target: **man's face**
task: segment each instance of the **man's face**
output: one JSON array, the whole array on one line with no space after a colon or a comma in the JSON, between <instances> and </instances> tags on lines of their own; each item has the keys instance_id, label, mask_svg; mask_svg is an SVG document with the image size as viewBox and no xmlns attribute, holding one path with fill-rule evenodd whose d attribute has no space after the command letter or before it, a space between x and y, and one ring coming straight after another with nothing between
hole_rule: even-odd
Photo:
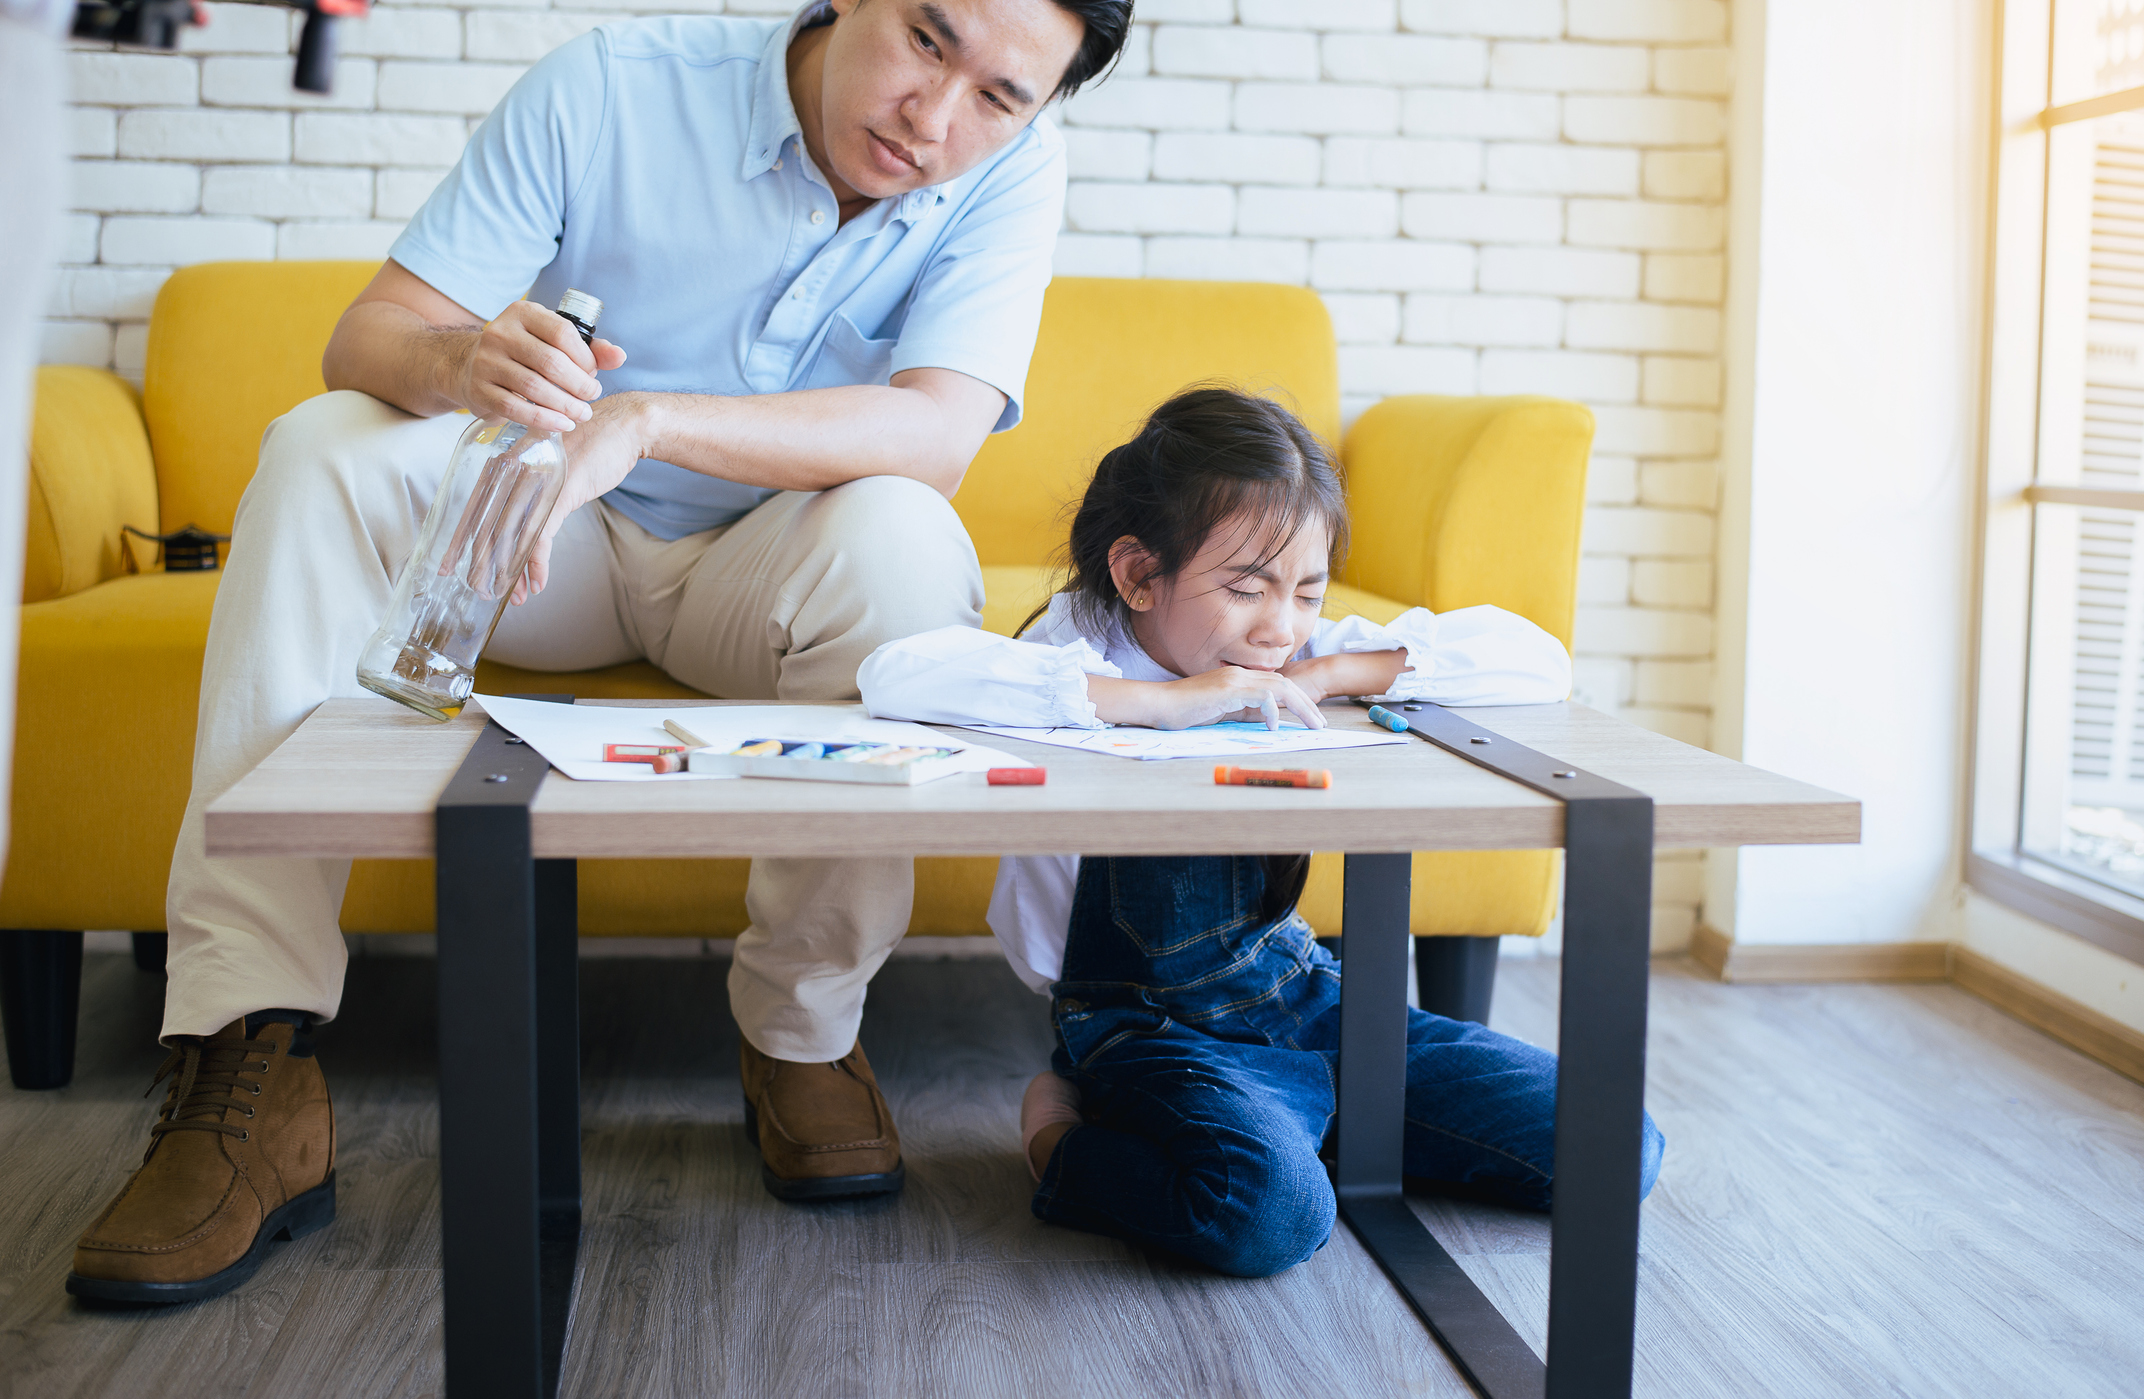
<instances>
[{"instance_id":1,"label":"man's face","mask_svg":"<svg viewBox=\"0 0 2144 1399\"><path fill-rule=\"evenodd\" d=\"M828 35L820 94L820 120L830 176L868 198L881 199L947 181L975 167L1021 132L1051 96L1084 39L1084 23L1051 0L831 0L839 18Z\"/></svg>"}]
</instances>

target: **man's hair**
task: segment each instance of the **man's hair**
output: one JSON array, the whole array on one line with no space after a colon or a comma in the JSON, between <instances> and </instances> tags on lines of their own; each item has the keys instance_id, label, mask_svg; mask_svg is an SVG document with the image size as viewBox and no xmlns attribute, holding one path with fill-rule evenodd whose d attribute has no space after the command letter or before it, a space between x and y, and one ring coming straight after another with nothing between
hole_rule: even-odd
<instances>
[{"instance_id":1,"label":"man's hair","mask_svg":"<svg viewBox=\"0 0 2144 1399\"><path fill-rule=\"evenodd\" d=\"M1086 28L1079 50L1067 68L1054 94L1057 98L1070 98L1087 82L1104 74L1118 59L1129 32L1133 8L1132 0L1054 0L1060 7L1080 18Z\"/></svg>"}]
</instances>

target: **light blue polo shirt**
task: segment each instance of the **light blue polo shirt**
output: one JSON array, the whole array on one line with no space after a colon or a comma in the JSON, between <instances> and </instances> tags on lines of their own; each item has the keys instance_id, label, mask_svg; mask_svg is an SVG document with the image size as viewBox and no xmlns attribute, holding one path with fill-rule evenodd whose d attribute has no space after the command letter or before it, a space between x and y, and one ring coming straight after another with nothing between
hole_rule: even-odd
<instances>
[{"instance_id":1,"label":"light blue polo shirt","mask_svg":"<svg viewBox=\"0 0 2144 1399\"><path fill-rule=\"evenodd\" d=\"M740 395L887 382L892 374L919 366L957 370L998 388L1009 400L995 431L1017 423L1065 194L1066 166L1062 137L1041 117L989 160L959 178L876 203L843 226L829 186L805 153L785 74L788 42L826 9L811 4L789 20L686 15L609 23L559 48L524 75L478 129L457 164L390 249L393 260L472 312L490 319L522 295L550 307L569 286L603 299L599 333L628 350L627 365L602 377L608 389ZM654 534L670 540L731 521L775 493L644 460L605 499Z\"/></svg>"}]
</instances>

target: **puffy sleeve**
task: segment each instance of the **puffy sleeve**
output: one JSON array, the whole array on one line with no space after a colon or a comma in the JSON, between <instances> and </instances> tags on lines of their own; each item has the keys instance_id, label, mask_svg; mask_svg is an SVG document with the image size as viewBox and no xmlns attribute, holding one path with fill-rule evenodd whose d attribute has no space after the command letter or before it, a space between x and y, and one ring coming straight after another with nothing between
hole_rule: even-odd
<instances>
[{"instance_id":1,"label":"puffy sleeve","mask_svg":"<svg viewBox=\"0 0 2144 1399\"><path fill-rule=\"evenodd\" d=\"M1320 622L1306 651L1312 656L1405 649L1410 669L1403 671L1387 694L1398 700L1423 700L1454 706L1550 703L1566 699L1571 689L1571 659L1559 641L1531 621L1496 606L1480 605L1434 614L1418 606L1382 626L1359 616Z\"/></svg>"},{"instance_id":2,"label":"puffy sleeve","mask_svg":"<svg viewBox=\"0 0 2144 1399\"><path fill-rule=\"evenodd\" d=\"M882 645L867 658L857 674L862 701L872 717L931 723L1019 726L1105 728L1087 694L1086 675L1120 678L1122 672L1082 636L1058 645L1017 640L968 627L950 626Z\"/></svg>"}]
</instances>

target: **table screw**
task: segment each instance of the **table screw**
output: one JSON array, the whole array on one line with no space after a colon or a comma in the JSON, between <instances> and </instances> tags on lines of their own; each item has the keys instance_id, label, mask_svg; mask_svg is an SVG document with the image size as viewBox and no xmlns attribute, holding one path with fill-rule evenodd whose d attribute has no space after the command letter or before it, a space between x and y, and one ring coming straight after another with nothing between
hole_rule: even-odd
<instances>
[{"instance_id":1,"label":"table screw","mask_svg":"<svg viewBox=\"0 0 2144 1399\"><path fill-rule=\"evenodd\" d=\"M503 741L509 745L522 745L526 741L518 737L509 736Z\"/></svg>"},{"instance_id":2,"label":"table screw","mask_svg":"<svg viewBox=\"0 0 2144 1399\"><path fill-rule=\"evenodd\" d=\"M1574 771L1559 771L1551 773L1552 777L1566 779L1575 778L1578 774Z\"/></svg>"},{"instance_id":3,"label":"table screw","mask_svg":"<svg viewBox=\"0 0 2144 1399\"><path fill-rule=\"evenodd\" d=\"M1405 712L1418 712L1422 709L1422 705L1418 704L1404 704L1402 707Z\"/></svg>"},{"instance_id":4,"label":"table screw","mask_svg":"<svg viewBox=\"0 0 2144 1399\"><path fill-rule=\"evenodd\" d=\"M511 777L507 774L492 774L485 777L484 781L488 783L501 783L508 782Z\"/></svg>"},{"instance_id":5,"label":"table screw","mask_svg":"<svg viewBox=\"0 0 2144 1399\"><path fill-rule=\"evenodd\" d=\"M1486 744L1492 741L1487 737L1476 736L1470 738L1470 742L1474 744Z\"/></svg>"}]
</instances>

